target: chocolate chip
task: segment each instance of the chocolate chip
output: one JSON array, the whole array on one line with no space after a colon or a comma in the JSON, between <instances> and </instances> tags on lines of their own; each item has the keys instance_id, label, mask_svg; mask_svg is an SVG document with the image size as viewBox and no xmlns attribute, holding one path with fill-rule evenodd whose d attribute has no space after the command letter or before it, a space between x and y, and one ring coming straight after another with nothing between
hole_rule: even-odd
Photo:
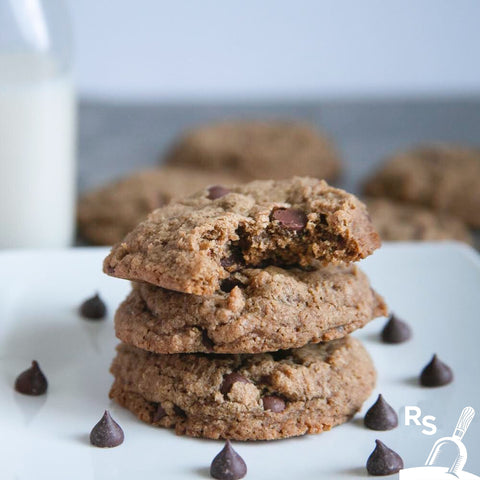
<instances>
[{"instance_id":1,"label":"chocolate chip","mask_svg":"<svg viewBox=\"0 0 480 480\"><path fill-rule=\"evenodd\" d=\"M224 395L225 395L229 393L234 383L238 382L245 383L252 383L247 378L237 372L233 372L224 376L223 381L220 387L220 392Z\"/></svg>"},{"instance_id":2,"label":"chocolate chip","mask_svg":"<svg viewBox=\"0 0 480 480\"><path fill-rule=\"evenodd\" d=\"M370 408L367 412L364 418L364 423L366 427L372 430L383 431L390 430L398 426L398 416L394 409L386 402L380 393L377 400Z\"/></svg>"},{"instance_id":3,"label":"chocolate chip","mask_svg":"<svg viewBox=\"0 0 480 480\"><path fill-rule=\"evenodd\" d=\"M34 360L31 367L20 374L15 381L15 390L18 392L26 395L37 396L44 394L47 390L48 386L48 382L45 376L41 370L38 363Z\"/></svg>"},{"instance_id":4,"label":"chocolate chip","mask_svg":"<svg viewBox=\"0 0 480 480\"><path fill-rule=\"evenodd\" d=\"M271 213L271 218L278 221L281 226L289 230L296 231L300 231L304 229L307 223L308 219L306 215L303 211L297 209L287 208L277 208Z\"/></svg>"},{"instance_id":5,"label":"chocolate chip","mask_svg":"<svg viewBox=\"0 0 480 480\"><path fill-rule=\"evenodd\" d=\"M272 379L271 375L262 375L259 380L260 385L261 384L270 385L272 380Z\"/></svg>"},{"instance_id":6,"label":"chocolate chip","mask_svg":"<svg viewBox=\"0 0 480 480\"><path fill-rule=\"evenodd\" d=\"M238 286L239 287L243 286L243 284L240 280L233 278L227 278L222 281L220 287L222 291L226 293L230 293L234 288Z\"/></svg>"},{"instance_id":7,"label":"chocolate chip","mask_svg":"<svg viewBox=\"0 0 480 480\"><path fill-rule=\"evenodd\" d=\"M167 415L166 411L165 410L159 402L152 418L152 422L155 423L159 421Z\"/></svg>"},{"instance_id":8,"label":"chocolate chip","mask_svg":"<svg viewBox=\"0 0 480 480\"><path fill-rule=\"evenodd\" d=\"M201 340L204 347L209 351L213 351L214 347L214 342L210 339L206 330L202 330L202 338Z\"/></svg>"},{"instance_id":9,"label":"chocolate chip","mask_svg":"<svg viewBox=\"0 0 480 480\"><path fill-rule=\"evenodd\" d=\"M454 377L451 368L444 363L438 359L437 355L435 354L430 362L422 371L420 377L420 382L422 386L431 387L443 386L452 382Z\"/></svg>"},{"instance_id":10,"label":"chocolate chip","mask_svg":"<svg viewBox=\"0 0 480 480\"><path fill-rule=\"evenodd\" d=\"M210 472L211 477L221 480L238 480L246 476L247 471L247 467L244 461L238 453L233 448L229 440L227 440L224 447L216 456L211 463Z\"/></svg>"},{"instance_id":11,"label":"chocolate chip","mask_svg":"<svg viewBox=\"0 0 480 480\"><path fill-rule=\"evenodd\" d=\"M240 247L236 245L232 245L230 248L230 252L228 256L222 258L220 261L221 266L230 272L237 270L240 266L244 265L244 261L242 251Z\"/></svg>"},{"instance_id":12,"label":"chocolate chip","mask_svg":"<svg viewBox=\"0 0 480 480\"><path fill-rule=\"evenodd\" d=\"M212 200L220 198L230 193L230 190L220 185L215 185L208 188L208 192L207 198Z\"/></svg>"},{"instance_id":13,"label":"chocolate chip","mask_svg":"<svg viewBox=\"0 0 480 480\"><path fill-rule=\"evenodd\" d=\"M277 350L279 351L272 352L270 353L274 361L280 361L285 359L291 356L291 350Z\"/></svg>"},{"instance_id":14,"label":"chocolate chip","mask_svg":"<svg viewBox=\"0 0 480 480\"><path fill-rule=\"evenodd\" d=\"M174 405L173 408L174 412L176 415L181 417L184 418L186 417L186 414L184 410L178 406L176 405Z\"/></svg>"},{"instance_id":15,"label":"chocolate chip","mask_svg":"<svg viewBox=\"0 0 480 480\"><path fill-rule=\"evenodd\" d=\"M236 264L236 260L234 256L232 254L231 256L222 258L220 261L221 266L224 268L228 268L233 266Z\"/></svg>"},{"instance_id":16,"label":"chocolate chip","mask_svg":"<svg viewBox=\"0 0 480 480\"><path fill-rule=\"evenodd\" d=\"M96 320L104 318L106 314L107 309L105 304L102 300L97 293L92 297L86 300L81 304L80 309L80 313L84 318Z\"/></svg>"},{"instance_id":17,"label":"chocolate chip","mask_svg":"<svg viewBox=\"0 0 480 480\"><path fill-rule=\"evenodd\" d=\"M281 398L277 396L272 395L263 397L263 405L265 410L270 410L275 413L278 413L283 411L286 407L285 401Z\"/></svg>"},{"instance_id":18,"label":"chocolate chip","mask_svg":"<svg viewBox=\"0 0 480 480\"><path fill-rule=\"evenodd\" d=\"M369 457L367 461L366 467L369 474L375 476L381 476L390 475L399 472L404 466L402 458L395 452L386 446L385 444L378 440L376 440L376 447Z\"/></svg>"},{"instance_id":19,"label":"chocolate chip","mask_svg":"<svg viewBox=\"0 0 480 480\"><path fill-rule=\"evenodd\" d=\"M90 443L95 446L102 448L110 448L118 446L124 442L124 433L121 427L112 418L108 410L106 410L102 418L93 428L90 434Z\"/></svg>"},{"instance_id":20,"label":"chocolate chip","mask_svg":"<svg viewBox=\"0 0 480 480\"><path fill-rule=\"evenodd\" d=\"M395 344L402 343L407 341L412 337L412 332L410 326L405 322L392 314L383 329L381 333L381 338L384 343Z\"/></svg>"}]
</instances>

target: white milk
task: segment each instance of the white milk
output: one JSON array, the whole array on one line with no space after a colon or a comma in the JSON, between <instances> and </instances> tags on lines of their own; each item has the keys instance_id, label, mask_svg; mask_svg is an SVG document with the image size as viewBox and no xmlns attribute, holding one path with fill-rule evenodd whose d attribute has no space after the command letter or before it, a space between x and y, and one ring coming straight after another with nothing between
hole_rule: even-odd
<instances>
[{"instance_id":1,"label":"white milk","mask_svg":"<svg viewBox=\"0 0 480 480\"><path fill-rule=\"evenodd\" d=\"M58 74L53 63L48 57L33 54L1 55L0 60L0 248L17 247L60 247L70 245L73 239L75 202L75 176L76 108L72 78L66 74Z\"/></svg>"}]
</instances>

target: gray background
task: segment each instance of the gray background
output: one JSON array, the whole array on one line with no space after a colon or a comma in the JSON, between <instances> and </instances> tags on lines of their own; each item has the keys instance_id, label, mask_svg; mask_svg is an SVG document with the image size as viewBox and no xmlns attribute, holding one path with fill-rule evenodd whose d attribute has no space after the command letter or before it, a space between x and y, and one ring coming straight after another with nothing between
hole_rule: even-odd
<instances>
[{"instance_id":1,"label":"gray background","mask_svg":"<svg viewBox=\"0 0 480 480\"><path fill-rule=\"evenodd\" d=\"M387 155L398 149L408 148L417 143L436 141L443 141L473 145L480 145L480 98L464 99L338 101L277 103L209 104L204 103L188 104L150 104L82 102L80 106L79 155L79 187L81 191L139 168L158 164L161 155L173 139L186 128L200 123L235 117L252 118L295 118L309 121L327 131L335 140L343 157L345 168L340 185L353 192L358 192L359 181Z\"/></svg>"}]
</instances>

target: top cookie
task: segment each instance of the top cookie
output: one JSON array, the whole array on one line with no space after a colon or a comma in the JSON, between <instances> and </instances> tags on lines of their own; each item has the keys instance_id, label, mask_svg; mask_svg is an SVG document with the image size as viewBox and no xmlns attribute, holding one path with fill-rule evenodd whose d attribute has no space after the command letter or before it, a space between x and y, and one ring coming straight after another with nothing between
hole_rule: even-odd
<instances>
[{"instance_id":1,"label":"top cookie","mask_svg":"<svg viewBox=\"0 0 480 480\"><path fill-rule=\"evenodd\" d=\"M142 281L173 290L202 295L212 294L220 289L220 282L236 271L246 267L263 267L267 265L309 267L315 260L335 264L352 262L367 256L380 246L379 236L374 230L364 204L351 194L332 187L322 180L294 177L293 179L280 181L258 181L226 188L218 186L202 190L191 196L154 211L121 242L115 246L104 262L104 273L131 280Z\"/></svg>"},{"instance_id":2,"label":"top cookie","mask_svg":"<svg viewBox=\"0 0 480 480\"><path fill-rule=\"evenodd\" d=\"M79 200L77 217L79 231L82 237L94 244L103 245L111 245L118 242L153 210L168 203L175 197L183 196L193 193L206 186L221 183L233 183L238 180L228 173L196 171L191 168L173 167L164 167L144 170L134 173L84 194Z\"/></svg>"},{"instance_id":3,"label":"top cookie","mask_svg":"<svg viewBox=\"0 0 480 480\"><path fill-rule=\"evenodd\" d=\"M447 212L462 219L472 226L480 227L480 150L443 145L420 147L394 156L375 174L368 180L365 186L365 193L369 195L388 197L429 207L435 210Z\"/></svg>"},{"instance_id":4,"label":"top cookie","mask_svg":"<svg viewBox=\"0 0 480 480\"><path fill-rule=\"evenodd\" d=\"M257 179L285 179L295 175L329 179L333 179L339 174L341 167L340 158L331 141L315 129L307 124L281 121L237 121L204 126L188 132L176 143L167 155L167 162L173 165L186 165L199 167L211 170L219 170L233 172L245 181Z\"/></svg>"},{"instance_id":5,"label":"top cookie","mask_svg":"<svg viewBox=\"0 0 480 480\"><path fill-rule=\"evenodd\" d=\"M461 220L448 214L433 211L421 206L396 202L385 198L367 198L365 202L374 225L382 240L389 241L426 241L457 240L473 244L473 239L467 227Z\"/></svg>"}]
</instances>

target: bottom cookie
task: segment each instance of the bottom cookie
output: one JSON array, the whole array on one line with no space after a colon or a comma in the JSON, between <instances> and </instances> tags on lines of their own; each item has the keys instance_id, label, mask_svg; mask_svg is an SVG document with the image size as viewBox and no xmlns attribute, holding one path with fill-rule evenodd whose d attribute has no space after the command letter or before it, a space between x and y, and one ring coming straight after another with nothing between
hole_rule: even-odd
<instances>
[{"instance_id":1,"label":"bottom cookie","mask_svg":"<svg viewBox=\"0 0 480 480\"><path fill-rule=\"evenodd\" d=\"M359 341L348 337L322 344L311 344L298 349L284 350L272 353L250 355L180 354L163 355L150 353L121 343L111 368L115 380L110 392L110 397L133 412L139 419L156 426L175 428L176 434L215 439L254 440L269 440L325 431L348 420L358 411L374 387L376 374L370 357Z\"/></svg>"}]
</instances>

